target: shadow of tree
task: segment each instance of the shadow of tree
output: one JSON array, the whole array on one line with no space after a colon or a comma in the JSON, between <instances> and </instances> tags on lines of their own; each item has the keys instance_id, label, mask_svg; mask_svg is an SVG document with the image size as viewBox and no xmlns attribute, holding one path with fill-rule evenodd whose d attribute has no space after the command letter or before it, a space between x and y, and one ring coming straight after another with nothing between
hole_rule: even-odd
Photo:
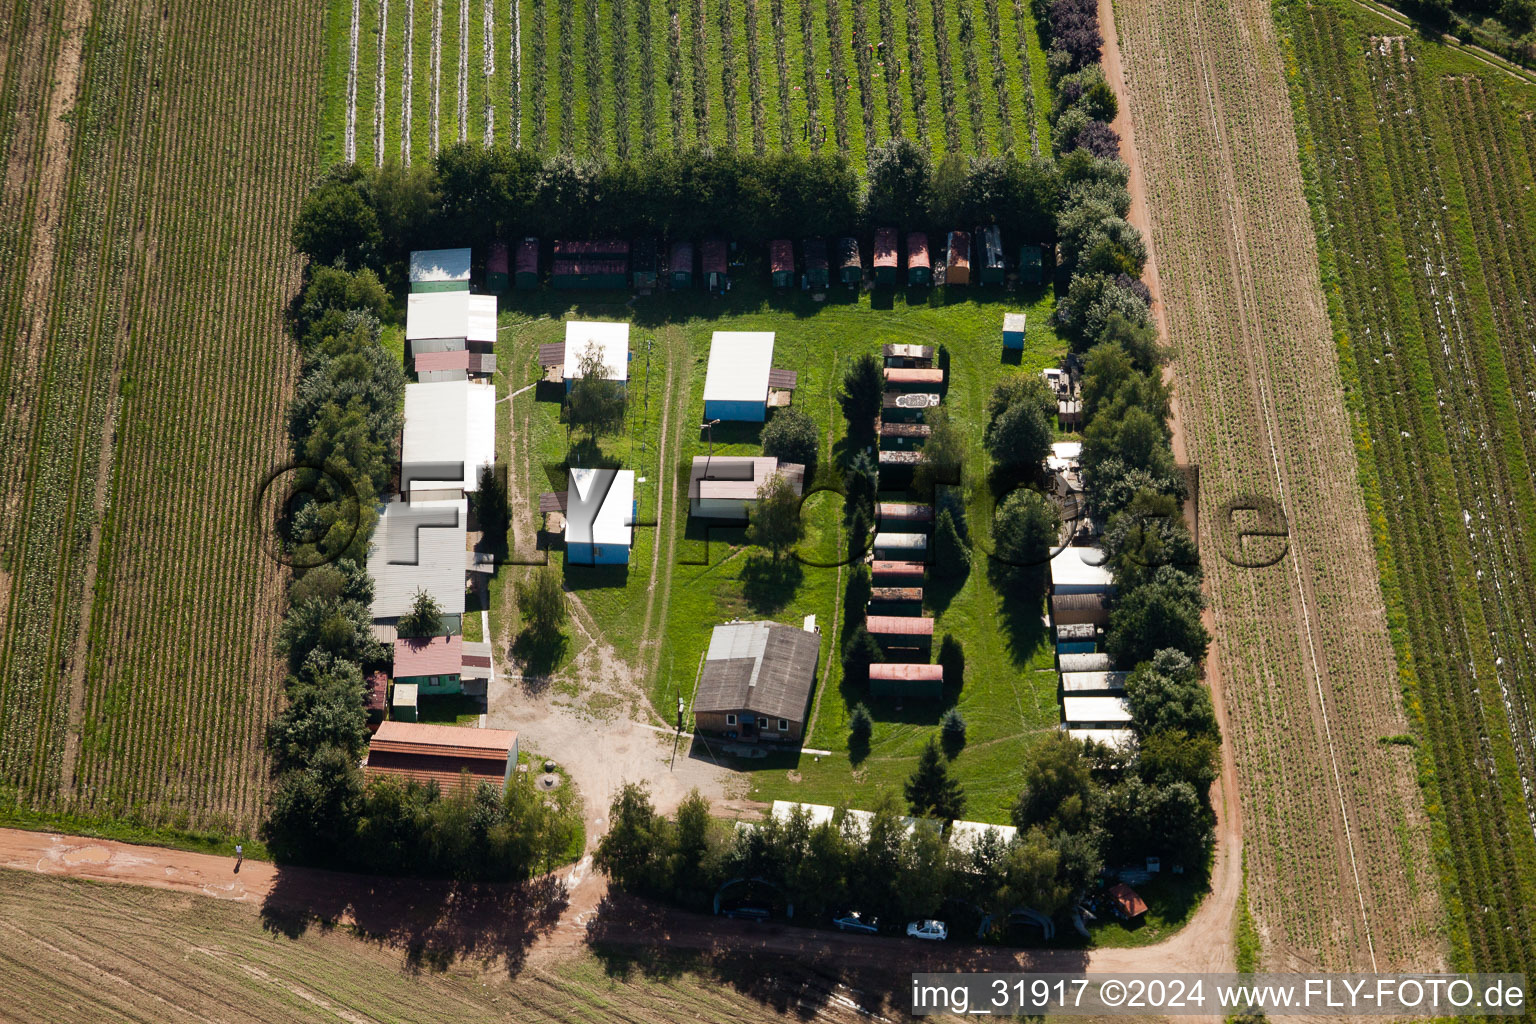
<instances>
[{"instance_id":1,"label":"shadow of tree","mask_svg":"<svg viewBox=\"0 0 1536 1024\"><path fill-rule=\"evenodd\" d=\"M770 614L785 606L794 595L803 578L803 570L799 562L792 558L776 558L760 552L752 552L744 560L740 575L744 597L753 611L762 614Z\"/></svg>"},{"instance_id":2,"label":"shadow of tree","mask_svg":"<svg viewBox=\"0 0 1536 1024\"><path fill-rule=\"evenodd\" d=\"M542 635L526 627L515 637L510 649L512 657L520 666L525 677L546 677L558 667L564 657L569 645L569 637L562 631L549 635Z\"/></svg>"},{"instance_id":3,"label":"shadow of tree","mask_svg":"<svg viewBox=\"0 0 1536 1024\"><path fill-rule=\"evenodd\" d=\"M503 966L511 977L520 973L531 944L554 927L567 903L565 884L552 874L521 883L487 884L356 875L283 865L260 911L265 930L295 939L313 927L328 929L347 919L360 937L384 947L399 949L408 970L441 972L466 959Z\"/></svg>"}]
</instances>

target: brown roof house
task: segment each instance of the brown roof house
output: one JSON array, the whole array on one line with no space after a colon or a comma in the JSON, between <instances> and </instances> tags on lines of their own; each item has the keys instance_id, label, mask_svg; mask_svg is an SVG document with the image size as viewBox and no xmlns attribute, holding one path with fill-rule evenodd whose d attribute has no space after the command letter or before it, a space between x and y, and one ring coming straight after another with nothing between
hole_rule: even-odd
<instances>
[{"instance_id":1,"label":"brown roof house","mask_svg":"<svg viewBox=\"0 0 1536 1024\"><path fill-rule=\"evenodd\" d=\"M798 743L803 740L807 707L814 684L820 641L819 635L797 627L764 621L722 623L713 630L693 708L696 730L747 741L770 740Z\"/></svg>"},{"instance_id":2,"label":"brown roof house","mask_svg":"<svg viewBox=\"0 0 1536 1024\"><path fill-rule=\"evenodd\" d=\"M456 787L467 771L471 783L488 782L505 786L518 759L517 733L513 731L389 721L383 723L371 739L364 770L368 778L393 777L426 783L435 781L446 790Z\"/></svg>"}]
</instances>

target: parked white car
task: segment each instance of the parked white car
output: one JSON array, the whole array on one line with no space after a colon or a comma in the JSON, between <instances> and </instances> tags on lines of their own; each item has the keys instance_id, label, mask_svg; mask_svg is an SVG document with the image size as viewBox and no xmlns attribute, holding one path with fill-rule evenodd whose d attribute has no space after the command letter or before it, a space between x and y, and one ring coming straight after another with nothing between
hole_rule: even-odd
<instances>
[{"instance_id":1,"label":"parked white car","mask_svg":"<svg viewBox=\"0 0 1536 1024\"><path fill-rule=\"evenodd\" d=\"M912 921L907 926L906 933L908 937L936 941L942 941L947 939L947 927L944 922L936 920Z\"/></svg>"}]
</instances>

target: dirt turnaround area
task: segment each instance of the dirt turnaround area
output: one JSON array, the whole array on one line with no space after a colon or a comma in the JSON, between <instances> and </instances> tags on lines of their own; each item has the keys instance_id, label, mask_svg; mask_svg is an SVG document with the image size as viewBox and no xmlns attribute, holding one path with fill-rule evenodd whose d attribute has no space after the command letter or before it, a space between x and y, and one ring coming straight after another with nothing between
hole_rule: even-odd
<instances>
[{"instance_id":1,"label":"dirt turnaround area","mask_svg":"<svg viewBox=\"0 0 1536 1024\"><path fill-rule=\"evenodd\" d=\"M1250 902L1264 942L1265 965L1278 969L1431 969L1444 961L1439 906L1411 748L1380 742L1407 729L1321 282L1274 23L1266 0L1238 0L1218 14L1181 0L1114 0L1113 20L1118 37L1108 66L1134 128L1133 184L1145 185L1144 228L1150 228L1160 315L1173 350L1183 457L1199 467L1200 540L1212 606L1214 679L1225 707L1224 733L1240 783ZM1242 531L1278 524L1284 537L1240 537Z\"/></svg>"}]
</instances>

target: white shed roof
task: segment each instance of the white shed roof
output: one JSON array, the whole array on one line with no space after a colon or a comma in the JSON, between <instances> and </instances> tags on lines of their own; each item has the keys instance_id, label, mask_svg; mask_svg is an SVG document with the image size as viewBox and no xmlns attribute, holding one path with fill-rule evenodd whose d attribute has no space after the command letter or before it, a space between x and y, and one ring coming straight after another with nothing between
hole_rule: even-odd
<instances>
[{"instance_id":1,"label":"white shed roof","mask_svg":"<svg viewBox=\"0 0 1536 1024\"><path fill-rule=\"evenodd\" d=\"M567 321L564 354L564 373L567 379L575 379L582 358L590 344L596 344L602 352L606 379L624 381L628 380L629 324L620 322Z\"/></svg>"},{"instance_id":2,"label":"white shed roof","mask_svg":"<svg viewBox=\"0 0 1536 1024\"><path fill-rule=\"evenodd\" d=\"M836 809L829 805L821 805L777 800L772 803L771 816L782 821L787 820L793 810L797 807L803 808L809 815L811 827L832 821Z\"/></svg>"},{"instance_id":3,"label":"white shed roof","mask_svg":"<svg viewBox=\"0 0 1536 1024\"><path fill-rule=\"evenodd\" d=\"M464 291L411 293L407 298L406 341L433 339L462 339L475 342L492 343L496 341L497 298L493 295L473 295Z\"/></svg>"},{"instance_id":4,"label":"white shed roof","mask_svg":"<svg viewBox=\"0 0 1536 1024\"><path fill-rule=\"evenodd\" d=\"M402 449L402 487L409 491L429 482L455 482L467 493L477 490L481 467L495 463L495 389L493 385L461 380L406 385L405 393L405 416Z\"/></svg>"},{"instance_id":5,"label":"white shed roof","mask_svg":"<svg viewBox=\"0 0 1536 1024\"><path fill-rule=\"evenodd\" d=\"M1021 312L1005 313L1003 319L1003 330L1006 332L1024 332L1026 328L1026 314Z\"/></svg>"},{"instance_id":6,"label":"white shed roof","mask_svg":"<svg viewBox=\"0 0 1536 1024\"><path fill-rule=\"evenodd\" d=\"M569 474L565 535L566 543L585 543L631 547L635 477L634 471L606 469L573 468Z\"/></svg>"},{"instance_id":7,"label":"white shed roof","mask_svg":"<svg viewBox=\"0 0 1536 1024\"><path fill-rule=\"evenodd\" d=\"M1062 700L1065 718L1067 724L1130 723L1131 717L1128 703L1125 698L1109 696L1086 697L1072 696L1064 696Z\"/></svg>"},{"instance_id":8,"label":"white shed roof","mask_svg":"<svg viewBox=\"0 0 1536 1024\"><path fill-rule=\"evenodd\" d=\"M969 852L972 848L989 830L996 831L1004 844L1011 842L1017 833L1016 827L1007 825L996 825L987 823L968 821L955 821L950 824L949 843L958 850L964 852Z\"/></svg>"},{"instance_id":9,"label":"white shed roof","mask_svg":"<svg viewBox=\"0 0 1536 1024\"><path fill-rule=\"evenodd\" d=\"M767 400L769 374L772 362L775 336L773 332L742 332L718 331L713 334L709 357L704 396L705 401L738 401L763 402Z\"/></svg>"},{"instance_id":10,"label":"white shed roof","mask_svg":"<svg viewBox=\"0 0 1536 1024\"><path fill-rule=\"evenodd\" d=\"M409 259L409 282L468 282L470 278L471 249L466 248L411 251Z\"/></svg>"},{"instance_id":11,"label":"white shed roof","mask_svg":"<svg viewBox=\"0 0 1536 1024\"><path fill-rule=\"evenodd\" d=\"M381 507L366 566L376 588L371 612L376 620L396 618L408 613L418 591L430 593L445 614L462 614L465 607L465 568L467 500L462 500L421 502L413 504L395 500Z\"/></svg>"},{"instance_id":12,"label":"white shed roof","mask_svg":"<svg viewBox=\"0 0 1536 1024\"><path fill-rule=\"evenodd\" d=\"M1119 749L1129 749L1135 745L1135 733L1129 729L1067 729L1068 737L1080 741L1091 741Z\"/></svg>"},{"instance_id":13,"label":"white shed roof","mask_svg":"<svg viewBox=\"0 0 1536 1024\"><path fill-rule=\"evenodd\" d=\"M875 812L855 809L849 809L845 812L844 823L851 823L850 827L858 836L867 837L869 828L875 816ZM931 830L939 828L941 823L933 819L920 819L910 816L903 816L900 820L904 833L910 837L920 825Z\"/></svg>"},{"instance_id":14,"label":"white shed roof","mask_svg":"<svg viewBox=\"0 0 1536 1024\"><path fill-rule=\"evenodd\" d=\"M1127 673L1112 671L1063 671L1061 677L1063 691L1068 693L1110 690L1124 690Z\"/></svg>"},{"instance_id":15,"label":"white shed roof","mask_svg":"<svg viewBox=\"0 0 1536 1024\"><path fill-rule=\"evenodd\" d=\"M1113 575L1108 566L1103 564L1105 554L1100 548L1083 546L1068 546L1050 560L1052 585L1058 592L1067 593L1099 592L1113 589Z\"/></svg>"}]
</instances>

